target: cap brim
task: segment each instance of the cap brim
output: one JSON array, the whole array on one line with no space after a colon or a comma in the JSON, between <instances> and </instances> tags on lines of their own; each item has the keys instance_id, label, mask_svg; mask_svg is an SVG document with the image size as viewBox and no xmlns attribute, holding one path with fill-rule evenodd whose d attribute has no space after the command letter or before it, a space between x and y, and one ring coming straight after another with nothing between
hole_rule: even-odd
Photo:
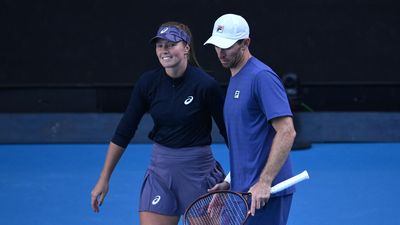
<instances>
[{"instance_id":1,"label":"cap brim","mask_svg":"<svg viewBox=\"0 0 400 225\"><path fill-rule=\"evenodd\" d=\"M212 44L220 48L225 49L231 47L235 42L236 44L237 40L229 39L217 36L211 36L204 44L204 45L208 44Z\"/></svg>"},{"instance_id":2,"label":"cap brim","mask_svg":"<svg viewBox=\"0 0 400 225\"><path fill-rule=\"evenodd\" d=\"M158 36L154 36L156 37L151 38L149 42L151 44L155 43L159 37Z\"/></svg>"}]
</instances>

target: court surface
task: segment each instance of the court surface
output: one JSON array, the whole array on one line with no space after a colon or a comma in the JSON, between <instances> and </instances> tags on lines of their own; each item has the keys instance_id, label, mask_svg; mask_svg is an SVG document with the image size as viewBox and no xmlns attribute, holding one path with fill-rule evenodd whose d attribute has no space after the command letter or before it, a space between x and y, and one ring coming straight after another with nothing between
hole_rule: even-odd
<instances>
[{"instance_id":1,"label":"court surface","mask_svg":"<svg viewBox=\"0 0 400 225\"><path fill-rule=\"evenodd\" d=\"M131 144L128 148L113 174L110 184L110 191L99 214L93 213L90 207L90 192L97 179L103 164L107 146L103 144L39 144L37 145L0 145L0 224L5 225L129 225L138 224L138 198L143 175L150 158L151 144ZM399 203L400 199L400 143L354 143L350 144L313 144L311 149L291 151L295 174L305 169L309 172L311 179L298 184L288 225L400 225ZM213 150L215 156L228 171L228 154L225 145L215 143Z\"/></svg>"}]
</instances>

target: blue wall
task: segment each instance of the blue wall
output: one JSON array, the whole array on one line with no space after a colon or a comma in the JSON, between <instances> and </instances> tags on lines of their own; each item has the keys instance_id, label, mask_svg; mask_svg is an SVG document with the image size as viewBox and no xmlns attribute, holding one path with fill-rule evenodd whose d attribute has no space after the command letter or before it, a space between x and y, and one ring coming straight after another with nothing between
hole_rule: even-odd
<instances>
[{"instance_id":1,"label":"blue wall","mask_svg":"<svg viewBox=\"0 0 400 225\"><path fill-rule=\"evenodd\" d=\"M108 143L115 129L122 114L118 113L104 113L100 114L94 113L44 113L40 114L0 114L0 143ZM299 113L295 114L295 124L298 134L297 141L302 142L318 143L325 142L400 142L400 113L366 112L316 112L312 113ZM151 143L146 134L151 130L153 124L150 116L146 115L141 122L135 137L132 141L134 143ZM214 143L222 143L223 140L219 134L218 130L214 124L212 136Z\"/></svg>"}]
</instances>

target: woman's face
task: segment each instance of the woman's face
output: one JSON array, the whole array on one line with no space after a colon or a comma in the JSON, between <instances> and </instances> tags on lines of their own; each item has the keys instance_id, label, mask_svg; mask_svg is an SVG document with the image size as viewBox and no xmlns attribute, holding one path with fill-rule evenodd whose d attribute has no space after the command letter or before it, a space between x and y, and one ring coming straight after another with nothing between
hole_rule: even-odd
<instances>
[{"instance_id":1,"label":"woman's face","mask_svg":"<svg viewBox=\"0 0 400 225\"><path fill-rule=\"evenodd\" d=\"M156 43L156 54L158 58L160 63L165 69L172 68L177 68L181 66L186 66L187 64L188 59L187 54L188 56L189 47L185 42L181 41L176 43L168 41L163 39L159 39Z\"/></svg>"}]
</instances>

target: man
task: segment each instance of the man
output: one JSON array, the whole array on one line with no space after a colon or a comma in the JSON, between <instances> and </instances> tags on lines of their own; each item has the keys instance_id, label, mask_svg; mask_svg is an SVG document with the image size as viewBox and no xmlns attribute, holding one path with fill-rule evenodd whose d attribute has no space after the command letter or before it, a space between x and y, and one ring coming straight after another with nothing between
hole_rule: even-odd
<instances>
[{"instance_id":1,"label":"man","mask_svg":"<svg viewBox=\"0 0 400 225\"><path fill-rule=\"evenodd\" d=\"M246 224L260 224L283 225L287 223L294 187L289 188L276 194L271 195L270 190L271 186L292 176L292 171L289 153L296 135L292 119L292 114L284 87L277 74L269 67L250 54L249 48L250 42L249 33L249 26L243 17L233 14L225 14L216 20L213 29L212 36L204 43L214 45L218 57L223 67L230 70L231 76L225 99L224 114L230 152L230 164L232 181L230 187L232 191L248 192L252 194L250 211L251 215ZM226 181L213 187L210 191L230 188Z\"/></svg>"}]
</instances>

